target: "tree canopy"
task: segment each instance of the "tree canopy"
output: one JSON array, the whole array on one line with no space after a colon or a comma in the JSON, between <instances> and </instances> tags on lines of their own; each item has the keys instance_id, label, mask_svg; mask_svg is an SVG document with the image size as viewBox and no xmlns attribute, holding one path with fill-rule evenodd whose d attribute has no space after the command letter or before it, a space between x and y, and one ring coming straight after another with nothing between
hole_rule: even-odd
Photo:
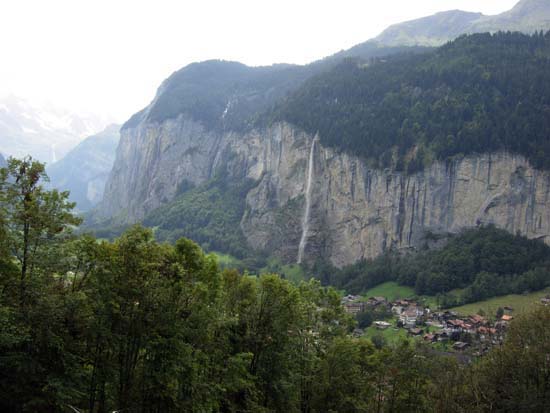
<instances>
[{"instance_id":1,"label":"tree canopy","mask_svg":"<svg viewBox=\"0 0 550 413\"><path fill-rule=\"evenodd\" d=\"M99 241L88 235L72 235L69 227L78 223L64 194L42 189L43 165L29 160L10 160L7 169L1 170L0 261L0 410L8 412L75 412L101 413L116 411L143 412L300 412L304 413L435 412L544 411L550 395L547 358L550 309L543 309L514 323L506 344L472 366L459 365L453 358L435 355L432 350L405 340L396 347L376 346L369 340L350 335L356 323L341 305L341 293L314 280L293 284L274 274L258 277L219 268L215 257L204 253L193 241L183 238L170 245L157 242L151 230L135 225L112 242ZM33 258L21 259L26 226L41 237L29 236ZM526 260L536 259L541 249L529 244ZM28 267L22 282L24 262ZM24 295L19 294L24 281Z\"/></svg>"}]
</instances>

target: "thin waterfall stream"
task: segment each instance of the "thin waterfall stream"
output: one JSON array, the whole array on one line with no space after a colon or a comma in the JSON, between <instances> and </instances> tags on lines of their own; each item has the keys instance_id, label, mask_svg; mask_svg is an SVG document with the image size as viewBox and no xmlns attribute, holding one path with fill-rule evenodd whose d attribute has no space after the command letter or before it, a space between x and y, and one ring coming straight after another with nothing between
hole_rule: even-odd
<instances>
[{"instance_id":1,"label":"thin waterfall stream","mask_svg":"<svg viewBox=\"0 0 550 413\"><path fill-rule=\"evenodd\" d=\"M314 154L316 139L314 138L311 145L308 163L306 190L305 196L306 200L304 213L302 221L302 233L299 245L298 254L298 258L297 262L298 264L302 263L304 253L309 233L309 226L311 203L311 189L312 183L314 176Z\"/></svg>"}]
</instances>

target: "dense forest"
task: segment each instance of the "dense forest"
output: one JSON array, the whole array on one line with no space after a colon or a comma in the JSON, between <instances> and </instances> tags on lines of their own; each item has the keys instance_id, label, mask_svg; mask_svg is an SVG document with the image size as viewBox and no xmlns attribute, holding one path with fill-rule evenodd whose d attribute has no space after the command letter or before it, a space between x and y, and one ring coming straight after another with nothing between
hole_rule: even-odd
<instances>
[{"instance_id":1,"label":"dense forest","mask_svg":"<svg viewBox=\"0 0 550 413\"><path fill-rule=\"evenodd\" d=\"M173 242L184 236L192 239L208 251L220 251L229 253L239 258L243 258L252 255L240 226L240 222L245 210L246 194L256 183L251 180L235 181L223 176L218 176L204 184L196 187L184 182L179 189L180 194L171 202L151 212L143 221L144 225L156 228L155 234L158 240Z\"/></svg>"},{"instance_id":2,"label":"dense forest","mask_svg":"<svg viewBox=\"0 0 550 413\"><path fill-rule=\"evenodd\" d=\"M431 52L413 55L404 54L371 60L349 59L338 66L309 80L276 107L271 115L271 121L287 121L313 134L319 133L322 143L370 159L375 167L387 167L414 172L435 159L446 159L454 156L502 150L525 155L535 167L550 169L550 33L538 33L531 36L518 33L499 33L464 36Z\"/></svg>"},{"instance_id":3,"label":"dense forest","mask_svg":"<svg viewBox=\"0 0 550 413\"><path fill-rule=\"evenodd\" d=\"M461 365L455 358L436 354L428 348L405 340L395 348L352 337L355 321L343 311L338 292L313 280L294 285L274 274L256 277L231 270L220 270L214 257L207 255L193 242L183 237L172 245L156 242L151 231L137 225L112 242L97 240L88 235L75 236L73 230L80 220L73 215L67 192L46 191L41 184L47 179L43 165L30 159L12 160L0 172L0 410L8 412L224 412L437 412L544 411L550 399L548 367L550 311L544 308L513 323L506 343L472 365ZM539 257L542 249L538 248L527 259Z\"/></svg>"},{"instance_id":4,"label":"dense forest","mask_svg":"<svg viewBox=\"0 0 550 413\"><path fill-rule=\"evenodd\" d=\"M319 133L322 143L369 159L375 167L388 167L411 172L417 171L435 159L443 159L474 153L503 150L524 155L537 167L549 169L550 93L550 34L502 33L465 35L437 49L407 48L383 48L371 43L305 66L280 65L252 68L235 62L211 61L192 64L175 73L164 82L151 106L130 119L123 128L135 127L140 121L158 122L184 115L201 122L209 129L240 131L278 121L287 121L313 134Z\"/></svg>"},{"instance_id":5,"label":"dense forest","mask_svg":"<svg viewBox=\"0 0 550 413\"><path fill-rule=\"evenodd\" d=\"M451 237L443 247L430 249L404 255L389 253L372 260L364 260L341 270L334 269L318 265L317 272L324 275L324 281L356 293L364 291L373 286L389 280L396 281L400 284L413 287L418 295L440 295L442 305L450 306L483 300L490 297L515 293L520 294L526 292L537 291L550 286L550 247L538 240L531 240L519 235L514 235L493 226L487 226L474 229L468 229ZM447 295L450 291L457 289L463 290L459 295ZM434 234L427 234L427 238L434 238Z\"/></svg>"},{"instance_id":6,"label":"dense forest","mask_svg":"<svg viewBox=\"0 0 550 413\"><path fill-rule=\"evenodd\" d=\"M122 128L128 128L136 126L142 120L157 122L175 118L182 114L201 122L208 128L218 130L241 130L249 125L255 113L267 108L291 90L295 89L306 79L318 71L311 67L282 64L255 68L236 62L212 60L189 65L170 76L160 87L157 96L149 108L134 115Z\"/></svg>"},{"instance_id":7,"label":"dense forest","mask_svg":"<svg viewBox=\"0 0 550 413\"><path fill-rule=\"evenodd\" d=\"M141 121L154 122L162 122L183 115L200 122L207 128L219 131L229 130L241 131L253 128L257 119L274 105L290 93L298 89L306 80L335 66L345 57L353 56L365 59L401 53L421 53L427 49L422 47L383 46L375 42L366 42L348 50L344 50L333 55L306 65L277 64L269 66L251 67L234 61L210 60L191 64L173 73L160 87L155 98L149 107L137 113L124 124L123 129L137 126Z\"/></svg>"}]
</instances>

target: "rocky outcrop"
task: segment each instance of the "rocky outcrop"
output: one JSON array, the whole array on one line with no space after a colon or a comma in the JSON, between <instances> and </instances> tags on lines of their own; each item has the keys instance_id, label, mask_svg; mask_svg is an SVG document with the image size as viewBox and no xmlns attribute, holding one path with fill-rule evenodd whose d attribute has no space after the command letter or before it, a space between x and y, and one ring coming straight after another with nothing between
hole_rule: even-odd
<instances>
[{"instance_id":1,"label":"rocky outcrop","mask_svg":"<svg viewBox=\"0 0 550 413\"><path fill-rule=\"evenodd\" d=\"M201 184L220 172L235 179L251 178L257 183L246 195L246 210L240 224L251 248L269 250L289 262L297 262L301 239L305 262L322 257L330 259L333 264L340 266L368 257L373 257L391 248L396 249L416 248L424 244L426 234L456 232L463 228L492 223L513 233L519 232L531 238L540 238L550 243L550 174L532 168L524 157L505 153L482 154L446 162L436 162L420 173L408 175L387 170L372 169L360 158L325 147L317 141L313 148L314 137L284 123L242 134L232 132L216 133L187 118L181 117L158 124L142 123L136 127L123 130L115 164L106 187L104 199L99 211L105 216L113 216L125 223L140 220L149 212L174 198L184 183ZM309 213L305 215L306 193L309 193ZM305 217L307 217L307 233L303 234Z\"/></svg>"}]
</instances>

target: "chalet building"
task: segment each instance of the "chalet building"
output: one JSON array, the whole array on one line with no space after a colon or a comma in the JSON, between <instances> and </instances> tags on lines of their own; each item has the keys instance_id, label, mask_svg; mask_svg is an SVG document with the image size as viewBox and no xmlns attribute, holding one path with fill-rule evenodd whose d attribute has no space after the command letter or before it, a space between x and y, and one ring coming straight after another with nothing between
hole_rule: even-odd
<instances>
[{"instance_id":1,"label":"chalet building","mask_svg":"<svg viewBox=\"0 0 550 413\"><path fill-rule=\"evenodd\" d=\"M453 349L454 349L458 351L464 351L468 346L469 348L469 344L464 342L463 342L458 341L453 344Z\"/></svg>"},{"instance_id":2,"label":"chalet building","mask_svg":"<svg viewBox=\"0 0 550 413\"><path fill-rule=\"evenodd\" d=\"M456 319L450 319L452 320L447 320L446 325L446 329L453 333L459 333L464 331L464 323L462 320Z\"/></svg>"},{"instance_id":3,"label":"chalet building","mask_svg":"<svg viewBox=\"0 0 550 413\"><path fill-rule=\"evenodd\" d=\"M477 315L473 315L469 316L469 319L470 323L477 327L478 326L484 325L486 323L486 319L485 318L481 316L476 314Z\"/></svg>"},{"instance_id":4,"label":"chalet building","mask_svg":"<svg viewBox=\"0 0 550 413\"><path fill-rule=\"evenodd\" d=\"M437 341L436 335L434 334L428 333L423 336L424 341L429 342L433 342Z\"/></svg>"},{"instance_id":5,"label":"chalet building","mask_svg":"<svg viewBox=\"0 0 550 413\"><path fill-rule=\"evenodd\" d=\"M395 305L394 303L391 308L392 313L396 314L397 315L402 315L400 314L404 311L404 307L400 305Z\"/></svg>"},{"instance_id":6,"label":"chalet building","mask_svg":"<svg viewBox=\"0 0 550 413\"><path fill-rule=\"evenodd\" d=\"M493 328L481 326L477 330L479 341L484 342L488 340L493 340L496 338L500 338L497 336L497 332L496 328Z\"/></svg>"},{"instance_id":7,"label":"chalet building","mask_svg":"<svg viewBox=\"0 0 550 413\"><path fill-rule=\"evenodd\" d=\"M415 328L416 324L419 319L424 313L423 309L416 306L409 306L400 314L399 318L403 325L407 328Z\"/></svg>"},{"instance_id":8,"label":"chalet building","mask_svg":"<svg viewBox=\"0 0 550 413\"><path fill-rule=\"evenodd\" d=\"M341 302L346 312L350 314L355 315L366 310L366 306L365 302L359 301L361 297L353 295L348 295L342 298Z\"/></svg>"},{"instance_id":9,"label":"chalet building","mask_svg":"<svg viewBox=\"0 0 550 413\"><path fill-rule=\"evenodd\" d=\"M343 304L344 306L345 311L349 314L355 315L366 310L366 303L364 302L360 302L356 301L358 302L348 302Z\"/></svg>"},{"instance_id":10,"label":"chalet building","mask_svg":"<svg viewBox=\"0 0 550 413\"><path fill-rule=\"evenodd\" d=\"M434 337L435 341L441 342L445 342L449 340L450 339L450 335L446 332L445 331L442 331L434 333Z\"/></svg>"},{"instance_id":11,"label":"chalet building","mask_svg":"<svg viewBox=\"0 0 550 413\"><path fill-rule=\"evenodd\" d=\"M377 328L383 330L388 328L392 325L391 324L385 321L375 321L374 323Z\"/></svg>"},{"instance_id":12,"label":"chalet building","mask_svg":"<svg viewBox=\"0 0 550 413\"><path fill-rule=\"evenodd\" d=\"M423 330L419 328L412 328L408 330L408 334L412 335L413 336L419 336L423 334Z\"/></svg>"},{"instance_id":13,"label":"chalet building","mask_svg":"<svg viewBox=\"0 0 550 413\"><path fill-rule=\"evenodd\" d=\"M349 294L351 295L347 295L342 298L342 304L346 304L345 303L358 301L361 297L359 296L353 295Z\"/></svg>"},{"instance_id":14,"label":"chalet building","mask_svg":"<svg viewBox=\"0 0 550 413\"><path fill-rule=\"evenodd\" d=\"M374 307L382 305L387 305L388 303L388 301L383 297L371 297L366 301L367 305Z\"/></svg>"}]
</instances>

